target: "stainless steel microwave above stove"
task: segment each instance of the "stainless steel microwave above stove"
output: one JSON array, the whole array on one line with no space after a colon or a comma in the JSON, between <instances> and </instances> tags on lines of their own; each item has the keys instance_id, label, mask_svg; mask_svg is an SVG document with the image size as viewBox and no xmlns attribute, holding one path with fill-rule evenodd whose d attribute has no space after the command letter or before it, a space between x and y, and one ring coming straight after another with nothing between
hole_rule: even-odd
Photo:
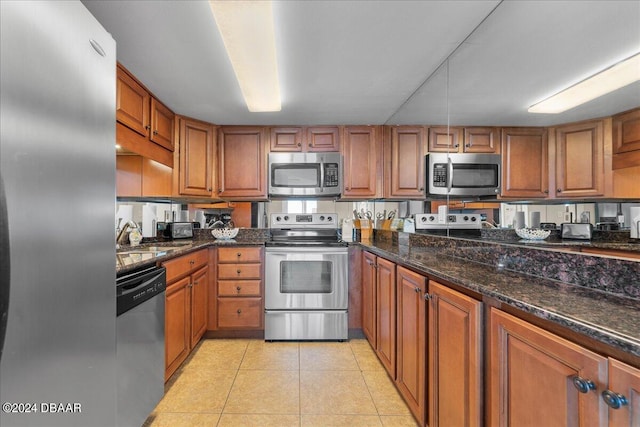
<instances>
[{"instance_id":1,"label":"stainless steel microwave above stove","mask_svg":"<svg viewBox=\"0 0 640 427\"><path fill-rule=\"evenodd\" d=\"M335 197L340 196L343 182L342 177L342 155L338 152L321 152L317 153L269 153L269 195L279 197Z\"/></svg>"},{"instance_id":2,"label":"stainless steel microwave above stove","mask_svg":"<svg viewBox=\"0 0 640 427\"><path fill-rule=\"evenodd\" d=\"M271 239L266 245L265 254L265 340L348 340L348 247L338 239L336 214L292 214L282 213L270 215Z\"/></svg>"},{"instance_id":3,"label":"stainless steel microwave above stove","mask_svg":"<svg viewBox=\"0 0 640 427\"><path fill-rule=\"evenodd\" d=\"M501 157L497 154L478 154L466 153L460 154L438 153L431 153L426 156L427 176L426 186L430 195L453 196L494 196L500 194L501 176Z\"/></svg>"}]
</instances>

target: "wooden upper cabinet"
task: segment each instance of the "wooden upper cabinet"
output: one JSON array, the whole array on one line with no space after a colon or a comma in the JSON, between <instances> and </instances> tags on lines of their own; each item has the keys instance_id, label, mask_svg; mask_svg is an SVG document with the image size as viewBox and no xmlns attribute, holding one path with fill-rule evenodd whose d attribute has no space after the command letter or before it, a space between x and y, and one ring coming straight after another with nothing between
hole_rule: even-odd
<instances>
[{"instance_id":1,"label":"wooden upper cabinet","mask_svg":"<svg viewBox=\"0 0 640 427\"><path fill-rule=\"evenodd\" d=\"M316 126L314 127L274 127L270 128L270 151L275 152L331 152L340 150L340 134L338 126Z\"/></svg>"},{"instance_id":2,"label":"wooden upper cabinet","mask_svg":"<svg viewBox=\"0 0 640 427\"><path fill-rule=\"evenodd\" d=\"M498 128L490 127L469 127L464 129L464 137L463 152L468 153L500 153L500 133Z\"/></svg>"},{"instance_id":3,"label":"wooden upper cabinet","mask_svg":"<svg viewBox=\"0 0 640 427\"><path fill-rule=\"evenodd\" d=\"M181 117L180 121L179 168L179 193L185 195L203 196L210 197L214 195L213 189L215 150L214 139L215 127L210 124L192 119Z\"/></svg>"},{"instance_id":4,"label":"wooden upper cabinet","mask_svg":"<svg viewBox=\"0 0 640 427\"><path fill-rule=\"evenodd\" d=\"M601 394L607 381L607 359L584 348L492 307L489 318L489 335L490 339L489 356L489 417L487 425L496 426L562 426L571 425L603 427L607 425L607 407L601 398ZM584 387L581 392L578 387Z\"/></svg>"},{"instance_id":5,"label":"wooden upper cabinet","mask_svg":"<svg viewBox=\"0 0 640 427\"><path fill-rule=\"evenodd\" d=\"M434 126L429 128L428 152L458 152L463 138L463 128L441 126Z\"/></svg>"},{"instance_id":6,"label":"wooden upper cabinet","mask_svg":"<svg viewBox=\"0 0 640 427\"><path fill-rule=\"evenodd\" d=\"M429 382L428 399L428 426L460 426L479 427L483 425L483 360L482 303L466 295L462 294L434 281L429 281L430 303L428 313L429 340L428 373Z\"/></svg>"},{"instance_id":7,"label":"wooden upper cabinet","mask_svg":"<svg viewBox=\"0 0 640 427\"><path fill-rule=\"evenodd\" d=\"M555 197L561 198L574 197L591 197L604 195L604 153L603 120L596 120L563 126L555 128L555 141L556 145L555 168Z\"/></svg>"},{"instance_id":8,"label":"wooden upper cabinet","mask_svg":"<svg viewBox=\"0 0 640 427\"><path fill-rule=\"evenodd\" d=\"M303 137L303 127L274 127L270 129L270 151L275 152L290 152L303 151L302 141Z\"/></svg>"},{"instance_id":9,"label":"wooden upper cabinet","mask_svg":"<svg viewBox=\"0 0 640 427\"><path fill-rule=\"evenodd\" d=\"M116 196L121 197L172 197L172 181L173 169L165 165L150 159L137 155L116 155Z\"/></svg>"},{"instance_id":10,"label":"wooden upper cabinet","mask_svg":"<svg viewBox=\"0 0 640 427\"><path fill-rule=\"evenodd\" d=\"M425 198L425 158L427 146L427 128L420 126L395 126L390 128L390 136L385 146L385 198L420 199Z\"/></svg>"},{"instance_id":11,"label":"wooden upper cabinet","mask_svg":"<svg viewBox=\"0 0 640 427\"><path fill-rule=\"evenodd\" d=\"M382 138L380 126L345 126L344 131L342 149L344 166L343 171L344 190L342 194L342 198L353 199L367 199L378 198L382 196Z\"/></svg>"},{"instance_id":12,"label":"wooden upper cabinet","mask_svg":"<svg viewBox=\"0 0 640 427\"><path fill-rule=\"evenodd\" d=\"M636 166L640 166L640 108L629 111L613 116L613 169L618 169Z\"/></svg>"},{"instance_id":13,"label":"wooden upper cabinet","mask_svg":"<svg viewBox=\"0 0 640 427\"><path fill-rule=\"evenodd\" d=\"M117 121L143 136L148 137L150 128L149 122L150 100L150 93L118 63L117 71L116 110L116 117Z\"/></svg>"},{"instance_id":14,"label":"wooden upper cabinet","mask_svg":"<svg viewBox=\"0 0 640 427\"><path fill-rule=\"evenodd\" d=\"M174 151L174 125L175 115L172 111L159 101L153 97L151 97L151 117L150 140L155 143L169 150Z\"/></svg>"},{"instance_id":15,"label":"wooden upper cabinet","mask_svg":"<svg viewBox=\"0 0 640 427\"><path fill-rule=\"evenodd\" d=\"M547 131L543 128L503 128L501 136L502 180L502 197L543 198L547 197L549 189L548 146Z\"/></svg>"},{"instance_id":16,"label":"wooden upper cabinet","mask_svg":"<svg viewBox=\"0 0 640 427\"><path fill-rule=\"evenodd\" d=\"M135 153L162 163L170 167L174 167L174 161L172 153L174 149L174 126L175 114L158 100L127 70L121 64L117 64L116 95L116 140L123 150Z\"/></svg>"},{"instance_id":17,"label":"wooden upper cabinet","mask_svg":"<svg viewBox=\"0 0 640 427\"><path fill-rule=\"evenodd\" d=\"M218 197L239 200L247 199L254 200L267 198L267 129L260 127L238 126L228 126L219 128L218 137Z\"/></svg>"}]
</instances>

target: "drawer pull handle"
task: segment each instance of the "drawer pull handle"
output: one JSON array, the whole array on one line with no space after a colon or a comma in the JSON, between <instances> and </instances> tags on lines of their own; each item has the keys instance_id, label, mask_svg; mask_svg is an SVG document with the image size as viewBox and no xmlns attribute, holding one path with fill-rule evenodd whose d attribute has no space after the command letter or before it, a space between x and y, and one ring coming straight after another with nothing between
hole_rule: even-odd
<instances>
[{"instance_id":1,"label":"drawer pull handle","mask_svg":"<svg viewBox=\"0 0 640 427\"><path fill-rule=\"evenodd\" d=\"M425 295L423 297L425 301L428 301L432 299L433 297L433 296L427 293L425 293Z\"/></svg>"},{"instance_id":2,"label":"drawer pull handle","mask_svg":"<svg viewBox=\"0 0 640 427\"><path fill-rule=\"evenodd\" d=\"M414 290L416 293L420 293L421 291L422 290L418 287L415 287Z\"/></svg>"},{"instance_id":3,"label":"drawer pull handle","mask_svg":"<svg viewBox=\"0 0 640 427\"><path fill-rule=\"evenodd\" d=\"M606 390L602 392L602 397L605 402L610 408L614 409L618 409L622 406L628 405L628 400L624 395L614 392L610 390Z\"/></svg>"},{"instance_id":4,"label":"drawer pull handle","mask_svg":"<svg viewBox=\"0 0 640 427\"><path fill-rule=\"evenodd\" d=\"M239 286L236 287L236 288L239 293L241 291L241 287Z\"/></svg>"},{"instance_id":5,"label":"drawer pull handle","mask_svg":"<svg viewBox=\"0 0 640 427\"><path fill-rule=\"evenodd\" d=\"M238 309L237 312L237 314L241 314L242 313L241 309Z\"/></svg>"},{"instance_id":6,"label":"drawer pull handle","mask_svg":"<svg viewBox=\"0 0 640 427\"><path fill-rule=\"evenodd\" d=\"M239 251L237 254L237 257L241 257L241 253Z\"/></svg>"},{"instance_id":7,"label":"drawer pull handle","mask_svg":"<svg viewBox=\"0 0 640 427\"><path fill-rule=\"evenodd\" d=\"M238 275L241 274L241 270L239 269L237 269L237 273Z\"/></svg>"},{"instance_id":8,"label":"drawer pull handle","mask_svg":"<svg viewBox=\"0 0 640 427\"><path fill-rule=\"evenodd\" d=\"M190 260L189 263L190 265L194 265L195 263L195 261L194 260Z\"/></svg>"},{"instance_id":9,"label":"drawer pull handle","mask_svg":"<svg viewBox=\"0 0 640 427\"><path fill-rule=\"evenodd\" d=\"M576 375L572 379L573 384L577 390L581 393L585 394L592 390L596 390L596 385L591 380L582 378L582 377Z\"/></svg>"}]
</instances>

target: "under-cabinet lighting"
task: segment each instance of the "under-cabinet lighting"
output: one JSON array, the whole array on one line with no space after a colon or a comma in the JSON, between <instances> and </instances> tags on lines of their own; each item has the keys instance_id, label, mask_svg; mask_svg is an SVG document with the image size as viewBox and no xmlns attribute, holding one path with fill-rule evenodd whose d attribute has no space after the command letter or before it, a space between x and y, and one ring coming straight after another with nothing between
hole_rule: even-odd
<instances>
[{"instance_id":1,"label":"under-cabinet lighting","mask_svg":"<svg viewBox=\"0 0 640 427\"><path fill-rule=\"evenodd\" d=\"M281 101L276 59L275 36L271 1L216 1L210 0L210 6L249 111L254 112L281 111Z\"/></svg>"},{"instance_id":2,"label":"under-cabinet lighting","mask_svg":"<svg viewBox=\"0 0 640 427\"><path fill-rule=\"evenodd\" d=\"M535 104L527 110L531 113L560 113L592 100L606 94L640 80L640 53L617 63L602 71L540 102Z\"/></svg>"}]
</instances>

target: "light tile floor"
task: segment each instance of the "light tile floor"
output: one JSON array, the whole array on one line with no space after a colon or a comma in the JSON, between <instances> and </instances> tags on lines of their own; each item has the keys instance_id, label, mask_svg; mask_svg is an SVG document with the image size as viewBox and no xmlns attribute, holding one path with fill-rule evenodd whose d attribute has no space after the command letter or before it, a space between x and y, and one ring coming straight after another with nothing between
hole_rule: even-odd
<instances>
[{"instance_id":1,"label":"light tile floor","mask_svg":"<svg viewBox=\"0 0 640 427\"><path fill-rule=\"evenodd\" d=\"M334 342L265 342L261 340L231 339L202 340L201 342L166 385L165 396L145 422L144 427L215 426L305 426L417 426L416 422L366 340L357 339L342 343Z\"/></svg>"}]
</instances>

